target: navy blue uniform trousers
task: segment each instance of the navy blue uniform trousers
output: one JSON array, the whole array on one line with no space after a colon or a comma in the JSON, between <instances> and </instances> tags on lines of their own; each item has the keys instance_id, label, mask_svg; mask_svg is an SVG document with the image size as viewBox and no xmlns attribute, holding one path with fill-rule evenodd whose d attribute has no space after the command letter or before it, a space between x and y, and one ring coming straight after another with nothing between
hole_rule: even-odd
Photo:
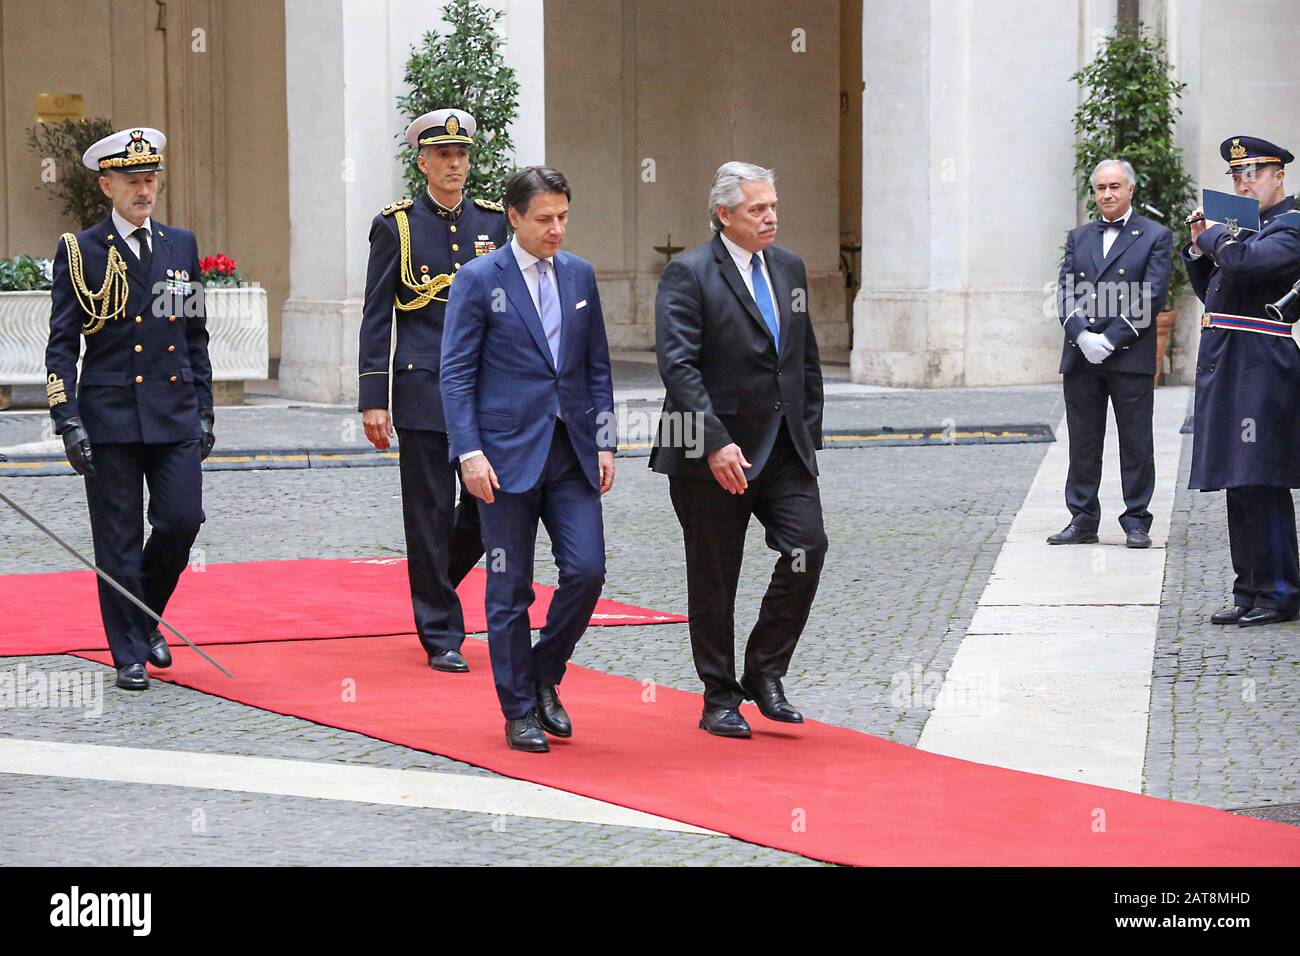
<instances>
[{"instance_id":1,"label":"navy blue uniform trousers","mask_svg":"<svg viewBox=\"0 0 1300 956\"><path fill-rule=\"evenodd\" d=\"M1245 607L1258 607L1286 611L1300 610L1300 569L1294 506L1291 488L1276 486L1239 486L1226 489L1230 552L1235 575L1233 591L1234 605Z\"/></svg>"},{"instance_id":2,"label":"navy blue uniform trousers","mask_svg":"<svg viewBox=\"0 0 1300 956\"><path fill-rule=\"evenodd\" d=\"M448 461L448 440L446 432L398 428L399 465L409 582L418 637L426 653L433 655L461 648L465 635L463 611L455 589L483 554L476 499L462 488L457 505L457 465Z\"/></svg>"},{"instance_id":3,"label":"navy blue uniform trousers","mask_svg":"<svg viewBox=\"0 0 1300 956\"><path fill-rule=\"evenodd\" d=\"M178 443L158 444L128 443L97 443L93 445L94 474L85 479L96 565L158 614L163 616L204 518L202 504L201 440L196 439ZM116 667L147 662L150 637L157 623L101 579L98 584L102 621ZM149 490L148 519L152 531L146 544L143 539L143 493L146 482Z\"/></svg>"},{"instance_id":4,"label":"navy blue uniform trousers","mask_svg":"<svg viewBox=\"0 0 1300 956\"><path fill-rule=\"evenodd\" d=\"M584 474L563 423L557 420L546 464L537 485L525 493L494 492L495 503L478 503L488 573L486 593L487 624L494 679L502 711L509 720L522 717L535 707L537 684L560 684L573 651L589 623L606 576L601 495ZM532 645L528 613L533 600L534 553L539 518L550 536L559 579L536 647Z\"/></svg>"}]
</instances>

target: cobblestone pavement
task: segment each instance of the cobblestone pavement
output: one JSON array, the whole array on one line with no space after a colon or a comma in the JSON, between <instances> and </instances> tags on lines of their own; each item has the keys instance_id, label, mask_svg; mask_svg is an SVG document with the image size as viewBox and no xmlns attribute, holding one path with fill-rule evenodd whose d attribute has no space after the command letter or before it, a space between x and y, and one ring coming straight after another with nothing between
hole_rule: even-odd
<instances>
[{"instance_id":1,"label":"cobblestone pavement","mask_svg":"<svg viewBox=\"0 0 1300 956\"><path fill-rule=\"evenodd\" d=\"M928 712L891 703L891 681L915 667L942 675L955 653L1006 533L1047 446L1025 445L838 449L821 454L823 500L831 549L816 605L786 681L791 697L809 716L914 745ZM811 863L803 858L721 837L260 795L0 775L0 862L96 863L148 842L142 863L663 863L698 864ZM1294 628L1263 629L1215 651L1230 635L1199 625L1199 617L1218 606L1227 584L1221 496L1182 493L1178 497L1157 658L1147 776L1150 793L1231 807L1300 801L1294 735L1297 680ZM396 469L217 472L205 476L206 523L196 545L206 561L400 554L403 547ZM148 694L127 697L110 689L103 716L95 720L55 710L0 710L0 736L254 755L476 773L469 765L157 683ZM685 608L681 536L668 501L666 480L631 458L620 460L616 489L606 500L608 597L675 612ZM1057 422L1061 414L1059 387L991 390L893 391L839 397L828 404L828 427ZM696 691L686 626L592 628L579 646L574 663ZM75 544L89 548L89 530L79 478L6 478L2 487ZM76 565L15 516L0 512L0 574L65 569ZM753 620L773 560L756 525L751 531L736 609L740 641ZM229 409L277 436L301 430L305 409ZM29 667L87 667L68 657L26 658ZM1240 677L1248 671L1257 678L1255 703L1240 702ZM544 539L539 543L538 580L555 583ZM345 409L312 409L310 415L357 418ZM136 820L152 821L145 841ZM51 849L52 831L69 837Z\"/></svg>"},{"instance_id":2,"label":"cobblestone pavement","mask_svg":"<svg viewBox=\"0 0 1300 956\"><path fill-rule=\"evenodd\" d=\"M1169 539L1164 592L1157 631L1144 788L1153 795L1217 806L1236 807L1300 803L1300 624L1246 629L1211 625L1207 620L1213 612L1231 603L1232 570L1228 544L1224 492L1206 493L1187 490L1191 444L1191 435L1185 437Z\"/></svg>"}]
</instances>

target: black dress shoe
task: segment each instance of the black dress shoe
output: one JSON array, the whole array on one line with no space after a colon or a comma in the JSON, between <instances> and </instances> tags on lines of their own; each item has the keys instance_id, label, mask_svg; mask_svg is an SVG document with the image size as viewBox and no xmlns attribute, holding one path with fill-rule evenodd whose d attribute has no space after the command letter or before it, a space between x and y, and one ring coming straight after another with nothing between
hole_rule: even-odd
<instances>
[{"instance_id":1,"label":"black dress shoe","mask_svg":"<svg viewBox=\"0 0 1300 956\"><path fill-rule=\"evenodd\" d=\"M740 683L750 700L754 701L763 715L771 720L792 723L803 723L802 715L787 701L779 679L773 678L762 678L752 679L747 676L742 676Z\"/></svg>"},{"instance_id":2,"label":"black dress shoe","mask_svg":"<svg viewBox=\"0 0 1300 956\"><path fill-rule=\"evenodd\" d=\"M1210 619L1212 624L1219 625L1228 625L1237 624L1244 615L1248 613L1251 609L1243 606L1233 606L1214 613Z\"/></svg>"},{"instance_id":3,"label":"black dress shoe","mask_svg":"<svg viewBox=\"0 0 1300 956\"><path fill-rule=\"evenodd\" d=\"M171 654L165 638L161 634L159 630L155 629L150 638L150 650L148 656L149 663L160 669L170 667L173 662Z\"/></svg>"},{"instance_id":4,"label":"black dress shoe","mask_svg":"<svg viewBox=\"0 0 1300 956\"><path fill-rule=\"evenodd\" d=\"M1297 620L1297 611L1288 611L1259 607L1254 607L1237 620L1238 627L1246 627L1267 625Z\"/></svg>"},{"instance_id":5,"label":"black dress shoe","mask_svg":"<svg viewBox=\"0 0 1300 956\"><path fill-rule=\"evenodd\" d=\"M747 738L752 737L750 727L738 710L733 708L720 708L704 711L698 727L714 735L725 737L740 738Z\"/></svg>"},{"instance_id":6,"label":"black dress shoe","mask_svg":"<svg viewBox=\"0 0 1300 956\"><path fill-rule=\"evenodd\" d=\"M529 752L549 752L549 746L535 711L531 711L523 717L516 719L507 719L505 733L508 745L511 749Z\"/></svg>"},{"instance_id":7,"label":"black dress shoe","mask_svg":"<svg viewBox=\"0 0 1300 956\"><path fill-rule=\"evenodd\" d=\"M144 663L137 663L117 668L116 686L121 689L132 690L146 690L149 685L149 679Z\"/></svg>"},{"instance_id":8,"label":"black dress shoe","mask_svg":"<svg viewBox=\"0 0 1300 956\"><path fill-rule=\"evenodd\" d=\"M1052 545L1085 544L1097 543L1099 539L1096 531L1087 531L1075 525L1071 524L1061 531L1047 538L1047 543Z\"/></svg>"},{"instance_id":9,"label":"black dress shoe","mask_svg":"<svg viewBox=\"0 0 1300 956\"><path fill-rule=\"evenodd\" d=\"M468 672L470 668L464 658L458 650L452 649L441 653L428 655L428 663L431 668L438 671L454 673L461 673Z\"/></svg>"},{"instance_id":10,"label":"black dress shoe","mask_svg":"<svg viewBox=\"0 0 1300 956\"><path fill-rule=\"evenodd\" d=\"M562 738L572 737L572 724L559 699L556 685L540 684L537 690L537 714L539 723L546 733Z\"/></svg>"},{"instance_id":11,"label":"black dress shoe","mask_svg":"<svg viewBox=\"0 0 1300 956\"><path fill-rule=\"evenodd\" d=\"M1127 530L1126 537L1126 547L1133 549L1145 549L1151 547L1151 539L1149 535L1145 530L1138 528Z\"/></svg>"}]
</instances>

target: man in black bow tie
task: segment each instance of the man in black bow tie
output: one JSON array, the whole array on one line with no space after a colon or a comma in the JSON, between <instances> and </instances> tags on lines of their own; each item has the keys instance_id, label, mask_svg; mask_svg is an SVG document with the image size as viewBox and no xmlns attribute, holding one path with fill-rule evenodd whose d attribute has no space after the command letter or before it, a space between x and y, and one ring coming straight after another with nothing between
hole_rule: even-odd
<instances>
[{"instance_id":1,"label":"man in black bow tie","mask_svg":"<svg viewBox=\"0 0 1300 956\"><path fill-rule=\"evenodd\" d=\"M1069 233L1059 278L1058 308L1065 335L1061 364L1069 441L1070 462L1066 485L1066 503L1072 517L1068 527L1046 539L1050 545L1095 543L1100 522L1099 491L1108 402L1113 406L1118 430L1122 488L1126 507L1119 519L1129 548L1149 548L1152 517L1148 509L1155 482L1152 424L1156 365L1155 317L1163 307L1168 288L1172 253L1171 230L1134 213L1131 205L1136 186L1133 167L1126 161L1111 159L1098 164L1091 179L1102 219L1076 227Z\"/></svg>"}]
</instances>

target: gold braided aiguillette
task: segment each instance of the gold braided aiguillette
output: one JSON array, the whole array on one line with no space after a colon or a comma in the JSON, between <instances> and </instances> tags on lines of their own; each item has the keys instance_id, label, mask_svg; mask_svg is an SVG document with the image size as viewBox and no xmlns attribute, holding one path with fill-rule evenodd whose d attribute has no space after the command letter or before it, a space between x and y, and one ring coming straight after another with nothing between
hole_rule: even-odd
<instances>
[{"instance_id":1,"label":"gold braided aiguillette","mask_svg":"<svg viewBox=\"0 0 1300 956\"><path fill-rule=\"evenodd\" d=\"M125 314L128 295L127 268L116 247L110 246L103 285L97 292L91 292L85 281L82 256L75 234L65 232L61 237L67 249L70 279L77 302L89 317L89 321L83 321L81 331L83 335L89 336L101 330L108 321L117 319Z\"/></svg>"},{"instance_id":2,"label":"gold braided aiguillette","mask_svg":"<svg viewBox=\"0 0 1300 956\"><path fill-rule=\"evenodd\" d=\"M447 297L438 295L452 285L453 275L443 274L427 277L417 282L413 274L411 265L409 223L405 210L399 210L393 214L397 224L400 243L400 276L402 284L415 294L415 298L404 304L399 297L395 297L395 308L404 311L411 311L422 308L432 301L447 302Z\"/></svg>"}]
</instances>

